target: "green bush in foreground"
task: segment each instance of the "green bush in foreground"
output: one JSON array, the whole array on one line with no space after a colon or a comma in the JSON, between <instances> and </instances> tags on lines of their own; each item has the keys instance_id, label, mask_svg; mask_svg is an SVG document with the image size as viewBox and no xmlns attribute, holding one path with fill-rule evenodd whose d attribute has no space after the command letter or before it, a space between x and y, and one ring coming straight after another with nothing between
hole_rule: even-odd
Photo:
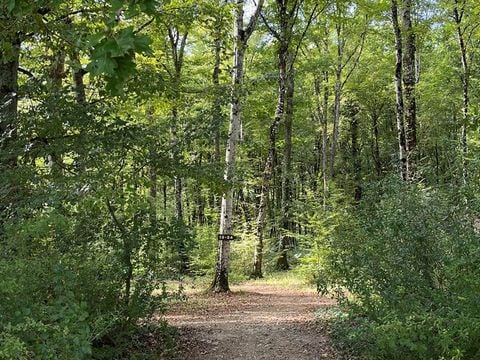
<instances>
[{"instance_id":1,"label":"green bush in foreground","mask_svg":"<svg viewBox=\"0 0 480 360\"><path fill-rule=\"evenodd\" d=\"M333 316L336 337L357 349L366 359L480 359L480 303L477 298L480 291L480 240L473 226L475 215L472 210L464 211L465 206L457 206L458 200L447 198L443 194L416 186L402 184L396 181L387 181L366 190L364 200L356 207L350 209L339 219L337 228L326 240L324 265L319 274L319 289L324 292L334 290L344 311L343 316Z\"/></svg>"}]
</instances>

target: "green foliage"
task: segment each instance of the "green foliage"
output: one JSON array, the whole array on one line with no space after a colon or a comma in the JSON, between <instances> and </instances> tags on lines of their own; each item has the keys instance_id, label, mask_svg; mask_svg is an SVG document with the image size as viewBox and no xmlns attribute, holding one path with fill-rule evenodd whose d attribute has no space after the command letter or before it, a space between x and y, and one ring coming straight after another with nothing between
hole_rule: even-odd
<instances>
[{"instance_id":1,"label":"green foliage","mask_svg":"<svg viewBox=\"0 0 480 360\"><path fill-rule=\"evenodd\" d=\"M472 225L475 215L471 210L467 212L457 205L457 199L446 196L442 191L423 188L419 185L407 185L391 179L369 187L362 202L357 206L345 211L335 231L327 237L325 245L326 255L325 267L319 272L319 287L322 292L335 291L340 302L349 310L349 320L355 325L346 327L343 338L352 339L355 344L364 342L363 352L368 358L415 359L472 359L479 355L479 329L480 322L477 296L480 286L478 237ZM359 321L364 325L358 326Z\"/></svg>"},{"instance_id":2,"label":"green foliage","mask_svg":"<svg viewBox=\"0 0 480 360\"><path fill-rule=\"evenodd\" d=\"M214 271L216 259L216 252L218 244L217 235L218 231L217 226L198 226L195 230L195 245L191 254L191 270L193 274L202 276L203 275L211 275Z\"/></svg>"},{"instance_id":3,"label":"green foliage","mask_svg":"<svg viewBox=\"0 0 480 360\"><path fill-rule=\"evenodd\" d=\"M78 300L74 292L74 275L69 269L59 265L55 265L51 258L43 260L31 259L27 261L18 260L14 262L1 261L0 304L0 336L3 340L0 344L0 353L4 359L12 359L30 358L30 354L43 359L89 359L92 352L90 340L91 334L86 303ZM39 302L38 298L45 299Z\"/></svg>"},{"instance_id":4,"label":"green foliage","mask_svg":"<svg viewBox=\"0 0 480 360\"><path fill-rule=\"evenodd\" d=\"M101 32L90 36L89 43L92 49L91 54L91 62L88 64L87 69L93 77L101 75L105 76L107 83L107 89L114 94L120 94L123 88L125 81L133 75L136 69L134 60L136 53L143 54L150 54L151 50L149 46L151 42L150 38L144 35L135 34L132 26L120 30L114 34L108 34Z\"/></svg>"}]
</instances>

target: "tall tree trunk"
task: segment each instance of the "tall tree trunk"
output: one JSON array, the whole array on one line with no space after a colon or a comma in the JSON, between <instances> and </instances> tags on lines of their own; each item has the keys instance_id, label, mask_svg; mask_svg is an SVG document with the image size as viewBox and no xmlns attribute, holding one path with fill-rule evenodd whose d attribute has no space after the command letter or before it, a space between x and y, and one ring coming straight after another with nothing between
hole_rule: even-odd
<instances>
[{"instance_id":1,"label":"tall tree trunk","mask_svg":"<svg viewBox=\"0 0 480 360\"><path fill-rule=\"evenodd\" d=\"M52 89L56 95L61 94L63 81L65 77L65 61L66 57L64 49L58 49L56 53L51 57L51 62L49 74L49 79ZM47 164L49 168L52 175L56 178L62 175L63 163L62 154L59 154L54 146L47 156ZM55 134L61 136L64 134L63 125L61 125L60 128L61 129L60 134Z\"/></svg>"},{"instance_id":2,"label":"tall tree trunk","mask_svg":"<svg viewBox=\"0 0 480 360\"><path fill-rule=\"evenodd\" d=\"M221 40L219 34L215 41L215 60L214 67L212 75L212 81L214 89L216 96L212 109L212 114L213 122L215 126L214 143L214 159L217 164L220 160L220 130L223 118L221 114L221 107L220 80L219 81L221 58Z\"/></svg>"},{"instance_id":3,"label":"tall tree trunk","mask_svg":"<svg viewBox=\"0 0 480 360\"><path fill-rule=\"evenodd\" d=\"M17 125L18 91L18 72L21 41L16 33L10 41L11 47L11 54L4 54L0 48L0 58L6 57L4 61L0 61L0 172L3 178L1 184L4 188L2 196L0 199L0 213L4 219L3 211L11 207L16 202L17 192L17 186L9 180L11 177L9 173L16 167L17 163L16 149ZM0 236L3 231L3 227L0 223Z\"/></svg>"},{"instance_id":4,"label":"tall tree trunk","mask_svg":"<svg viewBox=\"0 0 480 360\"><path fill-rule=\"evenodd\" d=\"M288 64L289 69L287 73L285 96L285 113L284 117L285 133L284 155L283 159L282 178L282 199L281 206L282 218L281 223L282 227L282 231L280 235L279 248L279 256L277 259L276 268L279 270L287 270L290 268L288 258L287 243L291 241L289 233L291 229L291 217L290 212L292 192L291 185L291 176L292 146L293 107L294 89L294 77L293 64ZM286 58L291 60L291 55L287 52Z\"/></svg>"},{"instance_id":5,"label":"tall tree trunk","mask_svg":"<svg viewBox=\"0 0 480 360\"><path fill-rule=\"evenodd\" d=\"M222 43L221 38L221 34L217 33L214 40L215 48L215 60L212 75L212 82L215 94L215 99L212 106L212 119L214 126L214 148L213 161L215 165L219 165L221 160L220 147L220 131L223 120L221 105L222 101L222 96L220 88L220 76L221 54L221 47ZM212 207L216 208L220 208L220 200L218 196L212 192L211 193L209 201Z\"/></svg>"},{"instance_id":6,"label":"tall tree trunk","mask_svg":"<svg viewBox=\"0 0 480 360\"><path fill-rule=\"evenodd\" d=\"M395 83L396 105L396 113L397 133L399 148L400 172L401 178L406 181L409 177L408 175L407 156L407 148L404 121L404 106L403 97L402 74L403 45L401 31L398 19L398 7L397 0L391 0L391 7L393 30L394 28L396 57L395 72Z\"/></svg>"},{"instance_id":7,"label":"tall tree trunk","mask_svg":"<svg viewBox=\"0 0 480 360\"><path fill-rule=\"evenodd\" d=\"M150 212L150 225L153 233L157 228L157 195L158 191L157 176L157 152L154 145L152 143L149 150L149 166L148 170L149 184L149 190ZM154 119L154 111L153 107L149 107L146 114L149 119L150 124L153 125Z\"/></svg>"},{"instance_id":8,"label":"tall tree trunk","mask_svg":"<svg viewBox=\"0 0 480 360\"><path fill-rule=\"evenodd\" d=\"M415 34L413 29L411 17L412 5L412 0L403 0L402 12L402 30L405 32L404 37L404 44L405 50L403 54L403 80L405 100L405 124L406 128L405 132L407 152L407 172L409 177L413 179L415 172L415 165L414 154L416 146L416 97L415 93L416 77L416 64L415 57L416 53L415 40Z\"/></svg>"},{"instance_id":9,"label":"tall tree trunk","mask_svg":"<svg viewBox=\"0 0 480 360\"><path fill-rule=\"evenodd\" d=\"M378 123L379 117L376 111L372 111L371 115L373 134L373 153L376 171L379 178L381 177L383 172L382 167L382 162L380 157L379 138L379 127Z\"/></svg>"},{"instance_id":10,"label":"tall tree trunk","mask_svg":"<svg viewBox=\"0 0 480 360\"><path fill-rule=\"evenodd\" d=\"M340 121L341 107L341 100L343 87L342 84L342 74L343 66L342 62L344 47L344 41L342 37L342 26L338 23L336 27L337 45L337 62L335 72L335 79L334 102L334 115L332 141L330 153L330 178L333 178L335 173L335 162L337 146L338 142Z\"/></svg>"},{"instance_id":11,"label":"tall tree trunk","mask_svg":"<svg viewBox=\"0 0 480 360\"><path fill-rule=\"evenodd\" d=\"M173 64L172 86L173 90L171 99L172 103L171 113L172 119L171 129L172 141L172 160L179 161L179 155L177 147L178 143L178 126L179 120L178 107L181 96L181 80L184 61L184 56L185 48L188 36L188 31L181 33L177 28L168 26L167 28L170 45L171 56ZM177 225L181 227L185 226L183 203L183 180L180 176L175 175L173 180L174 184L175 214ZM179 270L182 274L188 272L189 262L188 255L186 252L186 247L184 239L179 239L179 253L180 263Z\"/></svg>"},{"instance_id":12,"label":"tall tree trunk","mask_svg":"<svg viewBox=\"0 0 480 360\"><path fill-rule=\"evenodd\" d=\"M349 113L350 121L351 145L352 165L353 177L355 182L354 191L354 200L357 204L361 199L362 195L361 178L361 160L360 155L359 136L358 115L359 109L357 105L354 103L350 105Z\"/></svg>"},{"instance_id":13,"label":"tall tree trunk","mask_svg":"<svg viewBox=\"0 0 480 360\"><path fill-rule=\"evenodd\" d=\"M253 276L261 276L261 265L259 259L258 252L263 249L263 234L265 223L268 197L272 173L275 169L276 151L276 137L280 123L285 117L285 141L282 184L280 196L280 206L282 213L281 225L284 231L280 233L279 250L279 256L277 260L277 268L288 269L287 249L286 242L288 237L285 233L290 230L290 221L289 217L291 197L291 145L293 114L294 81L293 74L295 60L304 36L316 13L317 5L314 6L305 26L302 34L298 40L296 50L292 47L293 33L299 10L303 0L276 0L276 8L278 24L278 31L273 28L264 20L265 24L279 45L277 51L279 80L278 97L274 120L270 128L270 149L265 164L257 219L256 246Z\"/></svg>"},{"instance_id":14,"label":"tall tree trunk","mask_svg":"<svg viewBox=\"0 0 480 360\"><path fill-rule=\"evenodd\" d=\"M180 86L183 64L184 54L188 33L180 34L179 30L174 28L168 27L168 35L170 42L172 59L174 67L173 82L173 104L171 112L172 116L172 133L174 148L177 144L178 107L178 103L180 96ZM174 178L175 206L175 215L178 222L183 224L184 220L183 212L182 185L182 178L177 175Z\"/></svg>"},{"instance_id":15,"label":"tall tree trunk","mask_svg":"<svg viewBox=\"0 0 480 360\"><path fill-rule=\"evenodd\" d=\"M222 198L220 218L220 234L231 235L233 231L233 196L234 174L236 159L237 144L240 138L241 118L241 103L244 63L245 51L248 40L253 32L263 4L263 0L259 0L255 12L252 16L246 28L244 28L244 0L236 0L236 14L234 26L234 60L232 76L232 87L231 102L230 121L228 137L226 149L225 162L224 180L230 186L224 194ZM221 240L218 245L216 269L214 278L211 289L216 292L229 292L228 274L229 264L230 244L228 240Z\"/></svg>"},{"instance_id":16,"label":"tall tree trunk","mask_svg":"<svg viewBox=\"0 0 480 360\"><path fill-rule=\"evenodd\" d=\"M242 82L245 50L244 44L241 38L243 23L243 8L238 10L237 20L235 28L235 45L234 66L232 83L232 96L230 116L229 134L226 148L225 163L224 181L228 183L229 188L223 196L221 204L220 225L220 234L232 234L233 230L232 218L233 216L233 190L232 183L235 167L237 146L240 136L241 97L240 88ZM211 288L216 292L225 292L229 291L228 275L230 244L229 240L220 240L219 245L215 277Z\"/></svg>"},{"instance_id":17,"label":"tall tree trunk","mask_svg":"<svg viewBox=\"0 0 480 360\"><path fill-rule=\"evenodd\" d=\"M263 277L262 269L263 249L263 234L265 226L268 200L268 194L270 190L270 184L273 173L274 160L276 149L276 140L279 126L284 116L287 82L287 44L280 42L278 50L278 69L279 73L278 84L278 94L274 120L270 127L270 146L269 153L266 159L263 173L259 205L258 210L256 230L256 243L254 257L254 264L252 277Z\"/></svg>"},{"instance_id":18,"label":"tall tree trunk","mask_svg":"<svg viewBox=\"0 0 480 360\"><path fill-rule=\"evenodd\" d=\"M463 99L462 116L461 137L462 157L462 178L465 185L467 181L467 157L468 153L467 136L467 129L469 114L469 86L470 78L466 44L465 45L464 30L462 27L462 21L464 14L463 8L459 10L459 0L454 0L454 8L453 10L457 33L457 38L460 51L462 68L462 77L461 75ZM465 0L462 0L463 5L465 5Z\"/></svg>"}]
</instances>

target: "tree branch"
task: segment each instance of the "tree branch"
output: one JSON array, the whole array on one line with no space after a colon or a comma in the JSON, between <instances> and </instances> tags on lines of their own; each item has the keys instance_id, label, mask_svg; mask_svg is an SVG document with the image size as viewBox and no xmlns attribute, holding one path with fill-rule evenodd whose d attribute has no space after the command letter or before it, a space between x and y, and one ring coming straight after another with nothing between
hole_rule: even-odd
<instances>
[{"instance_id":1,"label":"tree branch","mask_svg":"<svg viewBox=\"0 0 480 360\"><path fill-rule=\"evenodd\" d=\"M247 42L254 30L259 16L260 16L261 12L264 2L264 0L259 0L254 13L251 17L245 29L244 34L244 41Z\"/></svg>"},{"instance_id":2,"label":"tree branch","mask_svg":"<svg viewBox=\"0 0 480 360\"><path fill-rule=\"evenodd\" d=\"M152 17L152 18L142 25L136 30L135 29L134 34L136 34L140 32L151 24L155 19L155 17Z\"/></svg>"}]
</instances>

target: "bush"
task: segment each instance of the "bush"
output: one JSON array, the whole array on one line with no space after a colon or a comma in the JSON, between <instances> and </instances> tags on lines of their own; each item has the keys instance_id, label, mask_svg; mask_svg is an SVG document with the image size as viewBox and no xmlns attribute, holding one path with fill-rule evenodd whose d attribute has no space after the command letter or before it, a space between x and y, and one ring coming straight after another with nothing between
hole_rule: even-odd
<instances>
[{"instance_id":1,"label":"bush","mask_svg":"<svg viewBox=\"0 0 480 360\"><path fill-rule=\"evenodd\" d=\"M26 261L19 260L14 262L0 261L0 359L30 359L32 355L41 359L89 359L92 351L90 341L91 336L86 303L77 300L73 291L74 284L73 275L69 270L53 264L49 261Z\"/></svg>"},{"instance_id":2,"label":"bush","mask_svg":"<svg viewBox=\"0 0 480 360\"><path fill-rule=\"evenodd\" d=\"M366 320L366 326L344 333L344 338L368 336L361 332L368 332L376 339L362 352L369 359L472 359L480 356L480 304L477 300L480 287L480 242L472 224L475 216L459 207L457 202L439 192L413 185L407 185L395 180L389 180L366 189L364 198L360 204L345 211L339 221L336 229L325 241L325 266L319 270L319 287L322 292L335 291L341 304L348 312L350 321Z\"/></svg>"}]
</instances>

